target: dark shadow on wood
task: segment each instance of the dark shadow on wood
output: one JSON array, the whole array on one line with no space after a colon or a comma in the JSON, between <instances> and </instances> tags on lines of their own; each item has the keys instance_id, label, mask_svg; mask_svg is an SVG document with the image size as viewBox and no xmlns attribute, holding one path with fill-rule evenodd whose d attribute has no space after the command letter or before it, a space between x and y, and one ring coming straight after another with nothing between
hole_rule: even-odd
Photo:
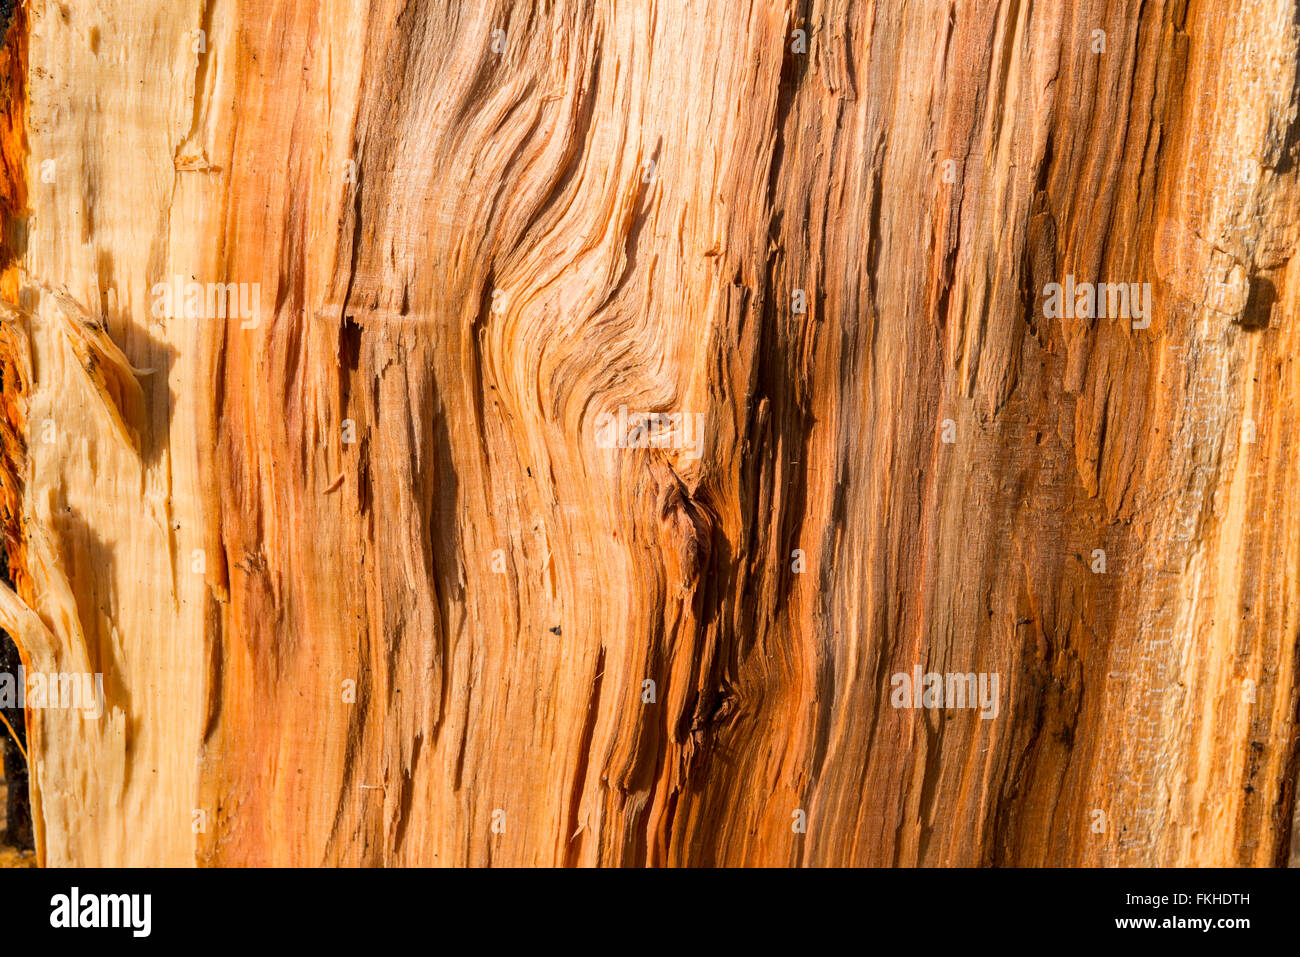
<instances>
[{"instance_id":1,"label":"dark shadow on wood","mask_svg":"<svg viewBox=\"0 0 1300 957\"><path fill-rule=\"evenodd\" d=\"M7 784L6 829L0 841L21 850L34 849L34 840L28 790L28 767L21 751L6 729L0 728L4 743L3 754L4 778ZM0 630L0 673L11 673L17 682L21 660L16 646L8 634ZM25 714L22 708L3 708L4 715L26 748ZM6 553L0 548L0 578L12 586L9 578Z\"/></svg>"}]
</instances>

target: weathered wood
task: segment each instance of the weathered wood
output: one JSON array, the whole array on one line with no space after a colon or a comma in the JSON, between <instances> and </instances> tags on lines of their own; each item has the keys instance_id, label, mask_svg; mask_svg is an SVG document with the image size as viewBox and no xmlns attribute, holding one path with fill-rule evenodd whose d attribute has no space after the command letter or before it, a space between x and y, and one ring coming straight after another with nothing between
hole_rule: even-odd
<instances>
[{"instance_id":1,"label":"weathered wood","mask_svg":"<svg viewBox=\"0 0 1300 957\"><path fill-rule=\"evenodd\" d=\"M17 639L29 672L103 673L106 713L96 721L65 709L27 710L38 849L45 864L1283 864L1288 852L1296 749L1300 448L1297 444L1298 20L1294 0L929 0L531 1L513 0L28 0L8 30L0 159L4 516L14 587L0 590L0 623ZM893 706L916 670L983 676L988 709ZM1050 288L1137 284L1126 318L1059 315ZM620 448L620 410L679 416L656 448ZM229 282L251 308L221 315L210 289ZM186 316L189 282L205 300Z\"/></svg>"}]
</instances>

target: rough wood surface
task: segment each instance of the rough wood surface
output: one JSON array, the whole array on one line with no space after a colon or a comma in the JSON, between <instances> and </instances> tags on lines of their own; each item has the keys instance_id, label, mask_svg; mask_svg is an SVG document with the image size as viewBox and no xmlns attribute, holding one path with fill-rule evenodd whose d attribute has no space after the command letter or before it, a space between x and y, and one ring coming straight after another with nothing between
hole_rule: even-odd
<instances>
[{"instance_id":1,"label":"rough wood surface","mask_svg":"<svg viewBox=\"0 0 1300 957\"><path fill-rule=\"evenodd\" d=\"M1252 864L1286 861L1295 770L1300 526L1297 28L1294 0L878 0L27 0L6 35L0 197L4 209L3 508L14 587L0 590L0 617L33 672L103 673L105 715L28 709L37 847L44 864ZM999 676L996 711L893 707L895 677L915 670ZM1051 315L1045 290L1069 282L1151 284L1150 322ZM257 317L159 310L159 286L256 283ZM653 448L607 448L600 435L618 409L689 417Z\"/></svg>"}]
</instances>

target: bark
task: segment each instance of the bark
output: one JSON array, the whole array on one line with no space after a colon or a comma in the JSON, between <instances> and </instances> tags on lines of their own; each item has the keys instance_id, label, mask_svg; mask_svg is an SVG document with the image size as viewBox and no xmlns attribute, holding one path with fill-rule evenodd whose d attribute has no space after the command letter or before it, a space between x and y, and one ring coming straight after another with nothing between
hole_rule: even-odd
<instances>
[{"instance_id":1,"label":"bark","mask_svg":"<svg viewBox=\"0 0 1300 957\"><path fill-rule=\"evenodd\" d=\"M31 672L104 674L105 714L28 708L32 810L43 864L1274 865L1287 860L1295 773L1300 539L1296 245L1300 222L1297 5L1293 0L924 0L554 0L27 0L6 33L0 160L4 519L14 587L0 590L0 617ZM900 678L918 670L999 678L995 715L967 707L896 707ZM1151 284L1150 321L1053 314L1050 284ZM241 283L257 310L166 307L164 288ZM626 440L618 410L666 416Z\"/></svg>"}]
</instances>

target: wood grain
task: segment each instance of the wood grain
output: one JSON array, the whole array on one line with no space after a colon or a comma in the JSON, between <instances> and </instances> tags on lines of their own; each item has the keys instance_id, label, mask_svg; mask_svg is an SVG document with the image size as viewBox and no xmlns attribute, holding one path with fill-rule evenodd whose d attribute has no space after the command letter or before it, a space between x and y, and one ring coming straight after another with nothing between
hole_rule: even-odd
<instances>
[{"instance_id":1,"label":"wood grain","mask_svg":"<svg viewBox=\"0 0 1300 957\"><path fill-rule=\"evenodd\" d=\"M28 0L9 27L0 189L4 210L3 513L15 588L0 590L0 618L33 670L104 673L106 716L28 710L38 848L44 864L253 865L1281 865L1289 853L1296 743L1300 530L1296 246L1300 225L1300 14L1293 0L1233 5L1200 0L661 0ZM893 676L922 671L999 676L997 711L893 707ZM1049 316L1044 290L1065 282L1151 284L1151 322ZM158 286L173 281L255 285L258 317L157 315ZM621 408L704 423L689 443L683 426L653 447L605 448L599 430Z\"/></svg>"}]
</instances>

